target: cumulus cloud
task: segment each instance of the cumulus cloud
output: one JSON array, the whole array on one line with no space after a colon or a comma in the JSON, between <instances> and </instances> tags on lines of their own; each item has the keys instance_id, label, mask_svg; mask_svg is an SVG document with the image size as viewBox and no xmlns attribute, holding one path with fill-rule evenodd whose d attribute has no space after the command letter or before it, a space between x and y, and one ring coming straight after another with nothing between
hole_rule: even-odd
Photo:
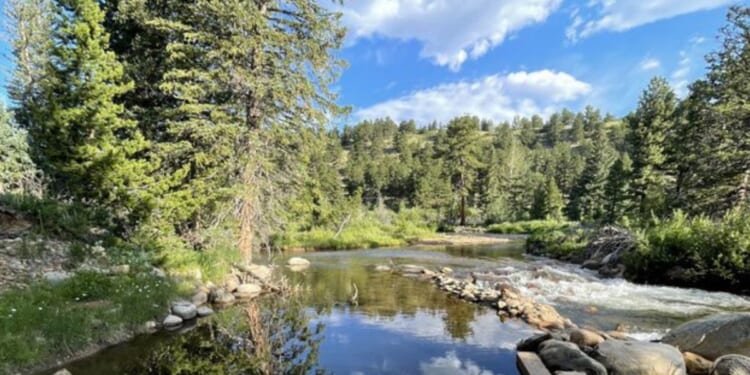
<instances>
[{"instance_id":1,"label":"cumulus cloud","mask_svg":"<svg viewBox=\"0 0 750 375\"><path fill-rule=\"evenodd\" d=\"M658 59L652 58L647 58L642 61L641 60L640 66L641 70L647 71L654 70L660 68L661 64L661 63Z\"/></svg>"},{"instance_id":2,"label":"cumulus cloud","mask_svg":"<svg viewBox=\"0 0 750 375\"><path fill-rule=\"evenodd\" d=\"M483 369L476 364L469 360L461 360L453 350L445 354L445 356L431 358L430 362L420 362L420 370L422 374L429 375L493 375L493 372Z\"/></svg>"},{"instance_id":3,"label":"cumulus cloud","mask_svg":"<svg viewBox=\"0 0 750 375\"><path fill-rule=\"evenodd\" d=\"M569 39L574 40L587 37L593 34L604 31L622 31L660 20L694 12L712 9L733 3L733 0L607 0L591 0L588 4L588 9L576 9L573 22L566 33ZM582 13L588 13L586 18Z\"/></svg>"},{"instance_id":4,"label":"cumulus cloud","mask_svg":"<svg viewBox=\"0 0 750 375\"><path fill-rule=\"evenodd\" d=\"M591 92L591 86L567 73L548 70L541 70L531 72L521 71L502 75L496 74L472 81L462 81L444 84L421 90L356 111L354 116L358 119L388 117L398 121L412 119L420 123L435 121L446 122L455 117L468 113L496 121L511 120L517 115L528 116L535 114L549 114L561 108L564 103L575 101Z\"/></svg>"},{"instance_id":5,"label":"cumulus cloud","mask_svg":"<svg viewBox=\"0 0 750 375\"><path fill-rule=\"evenodd\" d=\"M679 96L686 96L687 90L689 83L689 75L691 68L691 60L685 51L680 51L680 59L677 67L671 75L671 84L675 92Z\"/></svg>"},{"instance_id":6,"label":"cumulus cloud","mask_svg":"<svg viewBox=\"0 0 750 375\"><path fill-rule=\"evenodd\" d=\"M340 9L344 15L344 22L354 39L365 37L376 36L406 40L416 40L422 43L421 56L431 59L438 65L447 66L456 72L467 59L476 59L504 41L508 35L530 25L542 22L557 8L563 0L359 0L346 2Z\"/></svg>"}]
</instances>

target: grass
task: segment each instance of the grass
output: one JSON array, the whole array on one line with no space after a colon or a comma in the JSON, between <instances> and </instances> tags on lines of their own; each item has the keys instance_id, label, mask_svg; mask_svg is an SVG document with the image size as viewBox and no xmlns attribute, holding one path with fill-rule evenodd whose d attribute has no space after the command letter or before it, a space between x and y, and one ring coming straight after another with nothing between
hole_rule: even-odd
<instances>
[{"instance_id":1,"label":"grass","mask_svg":"<svg viewBox=\"0 0 750 375\"><path fill-rule=\"evenodd\" d=\"M169 301L176 295L175 285L168 280L159 278L146 273L134 273L126 275L110 276L98 273L76 273L68 280L54 286L44 282L34 284L25 289L10 290L0 295L0 372L4 373L34 365L49 358L72 354L88 346L107 341L122 332L135 329L147 320L159 317L165 312Z\"/></svg>"},{"instance_id":2,"label":"grass","mask_svg":"<svg viewBox=\"0 0 750 375\"><path fill-rule=\"evenodd\" d=\"M394 213L389 211L360 213L354 218L338 233L334 228L315 228L305 231L296 231L277 236L274 240L274 246L282 249L297 248L328 250L387 247L400 246L416 240L430 236L435 233L435 228L427 224L419 210L409 209Z\"/></svg>"},{"instance_id":3,"label":"grass","mask_svg":"<svg viewBox=\"0 0 750 375\"><path fill-rule=\"evenodd\" d=\"M534 232L527 238L526 243L527 252L534 255L540 255L562 260L571 261L580 260L589 242L589 232L582 228L576 228L570 227L562 230L538 231Z\"/></svg>"},{"instance_id":4,"label":"grass","mask_svg":"<svg viewBox=\"0 0 750 375\"><path fill-rule=\"evenodd\" d=\"M500 234L530 234L538 232L562 230L578 226L577 222L546 220L531 220L529 221L507 222L489 225L486 232Z\"/></svg>"}]
</instances>

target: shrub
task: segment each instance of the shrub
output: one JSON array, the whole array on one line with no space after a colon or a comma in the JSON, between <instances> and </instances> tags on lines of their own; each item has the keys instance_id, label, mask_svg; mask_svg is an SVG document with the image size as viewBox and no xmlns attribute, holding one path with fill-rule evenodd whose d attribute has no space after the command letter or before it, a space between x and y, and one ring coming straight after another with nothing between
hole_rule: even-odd
<instances>
[{"instance_id":1,"label":"shrub","mask_svg":"<svg viewBox=\"0 0 750 375\"><path fill-rule=\"evenodd\" d=\"M589 241L589 233L583 228L568 228L564 229L550 230L546 231L538 230L534 232L527 238L526 247L528 253L535 255L540 255L563 260L576 261L581 259Z\"/></svg>"},{"instance_id":2,"label":"shrub","mask_svg":"<svg viewBox=\"0 0 750 375\"><path fill-rule=\"evenodd\" d=\"M536 232L545 231L564 230L578 225L578 223L574 222L550 220L529 220L531 221L508 222L490 225L487 229L487 232L501 234L531 234Z\"/></svg>"}]
</instances>

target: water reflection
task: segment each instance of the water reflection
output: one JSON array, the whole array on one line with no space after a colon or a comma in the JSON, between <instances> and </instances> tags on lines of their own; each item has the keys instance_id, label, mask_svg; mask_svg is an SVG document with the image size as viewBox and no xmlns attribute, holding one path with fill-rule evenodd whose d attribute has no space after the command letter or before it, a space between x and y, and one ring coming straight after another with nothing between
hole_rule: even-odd
<instances>
[{"instance_id":1,"label":"water reflection","mask_svg":"<svg viewBox=\"0 0 750 375\"><path fill-rule=\"evenodd\" d=\"M491 371L483 369L470 360L461 360L454 351L449 351L444 356L431 358L428 362L420 362L420 372L423 374L428 375L491 375L495 374Z\"/></svg>"}]
</instances>

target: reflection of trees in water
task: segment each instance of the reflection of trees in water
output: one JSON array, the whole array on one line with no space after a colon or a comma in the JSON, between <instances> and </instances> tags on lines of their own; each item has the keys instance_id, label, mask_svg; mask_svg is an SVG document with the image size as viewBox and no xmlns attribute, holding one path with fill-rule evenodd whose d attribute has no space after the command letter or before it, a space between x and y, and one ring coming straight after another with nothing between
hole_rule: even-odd
<instances>
[{"instance_id":1,"label":"reflection of trees in water","mask_svg":"<svg viewBox=\"0 0 750 375\"><path fill-rule=\"evenodd\" d=\"M131 374L169 375L228 374L251 374L255 375L324 373L318 366L318 353L324 327L320 323L311 328L307 317L298 301L292 301L277 297L271 297L259 304L253 303L244 307L237 307L217 315L211 324L202 325L195 331L170 341L153 352L140 368Z\"/></svg>"},{"instance_id":2,"label":"reflection of trees in water","mask_svg":"<svg viewBox=\"0 0 750 375\"><path fill-rule=\"evenodd\" d=\"M385 272L374 272L371 268L361 265L350 264L340 268L322 267L292 277L301 278L301 282L308 290L304 298L309 306L314 306L318 313L323 314L330 313L334 305L345 305L354 291L351 284L357 284L359 291L357 306L350 306L351 310L366 315L381 317L392 317L399 315L413 316L419 311L426 312L436 315L444 315L445 326L448 334L457 339L465 339L472 334L470 325L479 310L477 306L450 297L427 282L415 280Z\"/></svg>"}]
</instances>

